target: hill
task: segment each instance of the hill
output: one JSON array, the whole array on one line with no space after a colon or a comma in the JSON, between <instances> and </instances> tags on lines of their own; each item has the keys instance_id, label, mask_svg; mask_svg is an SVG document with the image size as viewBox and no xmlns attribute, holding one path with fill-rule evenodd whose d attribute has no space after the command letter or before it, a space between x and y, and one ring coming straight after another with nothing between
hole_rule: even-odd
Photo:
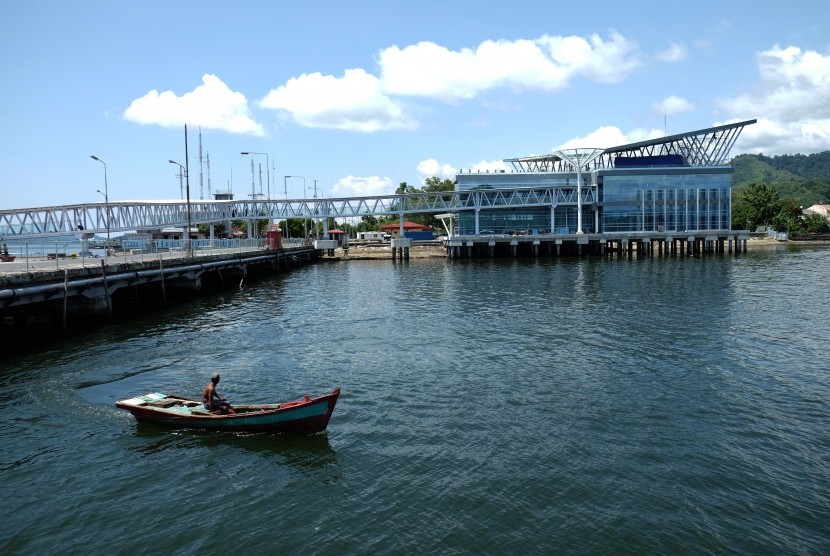
<instances>
[{"instance_id":1,"label":"hill","mask_svg":"<svg viewBox=\"0 0 830 556\"><path fill-rule=\"evenodd\" d=\"M738 193L753 183L765 183L773 185L779 191L781 199L793 200L804 207L819 203L830 203L830 151L806 155L800 154L769 157L764 155L746 154L735 157L731 161L734 171L732 178L733 193Z\"/></svg>"}]
</instances>

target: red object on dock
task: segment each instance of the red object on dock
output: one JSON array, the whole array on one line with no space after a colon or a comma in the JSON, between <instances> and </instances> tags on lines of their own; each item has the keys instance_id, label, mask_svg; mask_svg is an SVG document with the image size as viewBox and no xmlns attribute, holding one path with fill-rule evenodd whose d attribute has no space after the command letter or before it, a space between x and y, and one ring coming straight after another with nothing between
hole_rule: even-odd
<instances>
[{"instance_id":1,"label":"red object on dock","mask_svg":"<svg viewBox=\"0 0 830 556\"><path fill-rule=\"evenodd\" d=\"M266 236L265 247L268 249L282 249L281 240L281 232L279 226L275 224L269 224L266 230Z\"/></svg>"}]
</instances>

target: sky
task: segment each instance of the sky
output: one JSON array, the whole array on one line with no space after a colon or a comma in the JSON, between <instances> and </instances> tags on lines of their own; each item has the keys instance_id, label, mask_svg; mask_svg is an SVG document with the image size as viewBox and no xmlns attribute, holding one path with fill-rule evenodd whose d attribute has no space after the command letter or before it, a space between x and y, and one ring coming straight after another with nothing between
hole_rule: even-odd
<instances>
[{"instance_id":1,"label":"sky","mask_svg":"<svg viewBox=\"0 0 830 556\"><path fill-rule=\"evenodd\" d=\"M825 1L762 2L595 2L426 0L415 2L363 1L141 0L137 2L29 0L6 4L3 16L0 124L0 210L102 202L105 189L110 201L181 199L179 167L168 160L189 165L191 199L212 198L212 193L231 190L238 199L259 195L281 198L341 197L392 194L401 182L420 188L427 177L452 178L460 171L510 169L502 160L577 147L603 148L750 119L759 122L745 128L732 152L770 155L819 152L830 149L830 6Z\"/></svg>"}]
</instances>

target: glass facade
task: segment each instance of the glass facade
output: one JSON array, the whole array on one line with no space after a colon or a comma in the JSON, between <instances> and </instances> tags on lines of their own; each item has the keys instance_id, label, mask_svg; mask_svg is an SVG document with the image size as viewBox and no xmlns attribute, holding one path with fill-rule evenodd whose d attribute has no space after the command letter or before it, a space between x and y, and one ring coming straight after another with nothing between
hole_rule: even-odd
<instances>
[{"instance_id":1,"label":"glass facade","mask_svg":"<svg viewBox=\"0 0 830 556\"><path fill-rule=\"evenodd\" d=\"M588 185L596 179L598 205L593 205L589 199L583 198L582 228L585 233L698 231L703 230L726 230L730 225L731 167L689 167L605 169L598 171L596 177L588 172L582 174L583 184ZM552 210L550 206L503 209L488 209L484 201L478 213L479 234L529 234L538 233L577 234L577 207L573 195L576 173L545 173L470 173L457 175L458 190L479 190L485 196L501 188L532 187L556 187L565 192L564 198L557 197L557 204ZM458 213L458 234L475 235L475 210L465 210ZM596 214L599 210L598 227Z\"/></svg>"},{"instance_id":2,"label":"glass facade","mask_svg":"<svg viewBox=\"0 0 830 556\"><path fill-rule=\"evenodd\" d=\"M483 210L479 211L479 233L484 235L491 234L545 234L549 233L564 234L577 234L577 206L558 206L554 208L553 223L551 219L551 207L530 207L519 209L503 209ZM475 235L475 213L471 211L459 212L458 226L460 235ZM594 233L594 220L593 211L590 206L583 206L583 231L587 233Z\"/></svg>"},{"instance_id":3,"label":"glass facade","mask_svg":"<svg viewBox=\"0 0 830 556\"><path fill-rule=\"evenodd\" d=\"M601 228L603 232L619 232L721 230L729 228L730 210L730 168L708 172L639 173L629 172L622 174L609 173L602 176L601 197Z\"/></svg>"}]
</instances>

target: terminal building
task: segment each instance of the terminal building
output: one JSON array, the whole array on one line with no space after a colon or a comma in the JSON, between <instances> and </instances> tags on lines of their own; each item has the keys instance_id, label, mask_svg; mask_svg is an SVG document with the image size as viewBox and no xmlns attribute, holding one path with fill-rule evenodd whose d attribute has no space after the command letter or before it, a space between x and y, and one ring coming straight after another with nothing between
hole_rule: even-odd
<instances>
[{"instance_id":1,"label":"terminal building","mask_svg":"<svg viewBox=\"0 0 830 556\"><path fill-rule=\"evenodd\" d=\"M756 123L755 119L604 149L572 149L555 151L547 155L505 159L514 171L480 172L460 172L456 178L458 191L478 191L482 200L476 210L458 213L457 237L559 236L568 241L583 234L592 238L576 242L602 248L610 239L618 247L627 242L660 241L660 248L672 248L674 240L729 241L730 247L735 236L731 229L731 179L730 152L744 127ZM516 188L529 188L525 195L533 195L533 189L547 188L551 196L544 204L488 209L486 200L503 189L511 189L513 195L522 193Z\"/></svg>"}]
</instances>

